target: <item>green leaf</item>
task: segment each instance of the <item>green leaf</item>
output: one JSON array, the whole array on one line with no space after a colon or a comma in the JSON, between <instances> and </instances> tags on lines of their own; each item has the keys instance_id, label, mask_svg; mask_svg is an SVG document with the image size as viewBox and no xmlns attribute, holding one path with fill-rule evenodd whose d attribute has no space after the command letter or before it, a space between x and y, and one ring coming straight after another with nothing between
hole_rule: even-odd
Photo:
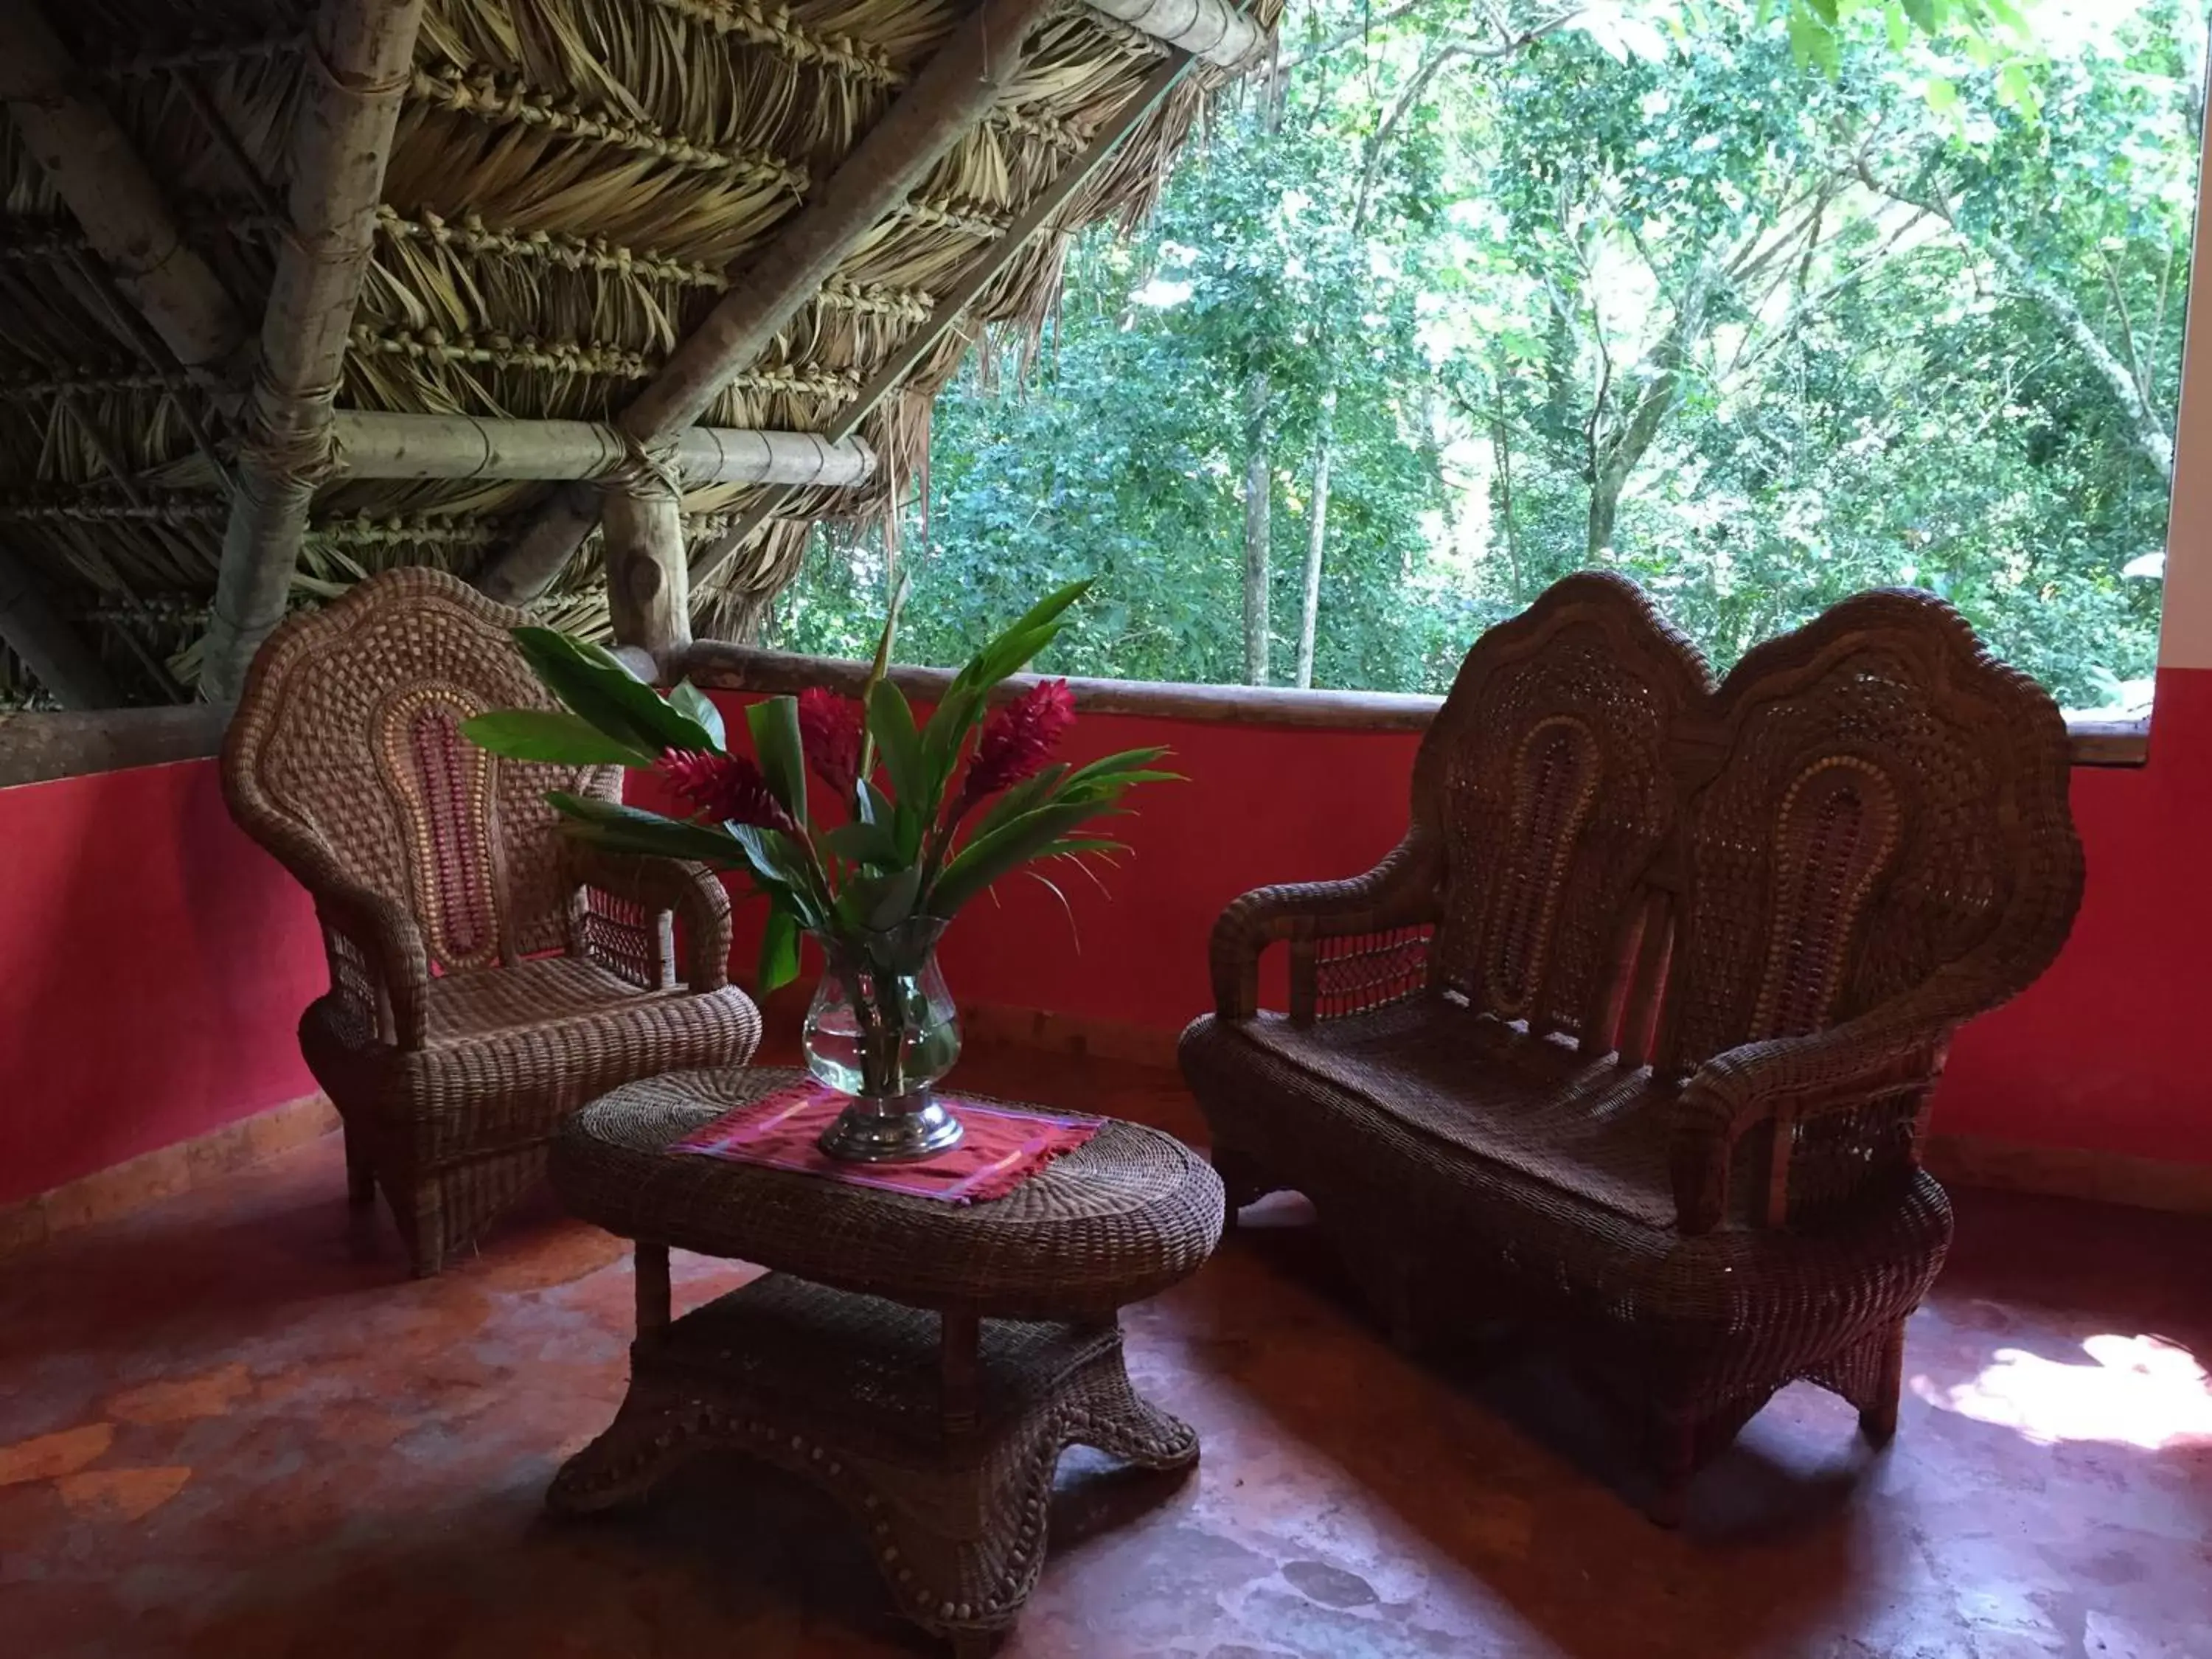
<instances>
[{"instance_id":1,"label":"green leaf","mask_svg":"<svg viewBox=\"0 0 2212 1659\"><path fill-rule=\"evenodd\" d=\"M1102 815L1097 806L1083 805L1046 806L1029 812L970 841L945 867L924 898L924 908L932 915L948 919L966 902L1018 865L1042 854L1050 843L1092 817Z\"/></svg>"},{"instance_id":2,"label":"green leaf","mask_svg":"<svg viewBox=\"0 0 2212 1659\"><path fill-rule=\"evenodd\" d=\"M893 817L893 807L872 780L863 777L859 782L856 796L855 811L858 820L862 823L878 825L890 825Z\"/></svg>"},{"instance_id":3,"label":"green leaf","mask_svg":"<svg viewBox=\"0 0 2212 1659\"><path fill-rule=\"evenodd\" d=\"M1904 12L1922 31L1931 35L1936 33L1942 21L1938 9L1938 0L1902 0Z\"/></svg>"},{"instance_id":4,"label":"green leaf","mask_svg":"<svg viewBox=\"0 0 2212 1659\"><path fill-rule=\"evenodd\" d=\"M897 685L887 679L878 683L871 693L867 724L882 753L893 790L900 806L926 816L933 813L935 792L929 786L929 771L910 708Z\"/></svg>"},{"instance_id":5,"label":"green leaf","mask_svg":"<svg viewBox=\"0 0 2212 1659\"><path fill-rule=\"evenodd\" d=\"M1838 71L1840 62L1839 45L1836 33L1811 11L1801 6L1792 10L1789 19L1789 33L1793 56L1800 66L1817 66L1832 77Z\"/></svg>"},{"instance_id":6,"label":"green leaf","mask_svg":"<svg viewBox=\"0 0 2212 1659\"><path fill-rule=\"evenodd\" d=\"M607 737L656 757L669 749L703 750L715 747L712 735L694 719L673 707L605 649L552 629L526 626L512 630L516 645L538 678L568 708Z\"/></svg>"},{"instance_id":7,"label":"green leaf","mask_svg":"<svg viewBox=\"0 0 2212 1659\"><path fill-rule=\"evenodd\" d=\"M911 586L910 573L902 571L891 594L869 671L859 697L865 709L872 701L874 689L888 674L893 652L897 623ZM859 776L865 781L874 769L876 736L864 724L862 744L857 769Z\"/></svg>"},{"instance_id":8,"label":"green leaf","mask_svg":"<svg viewBox=\"0 0 2212 1659\"><path fill-rule=\"evenodd\" d=\"M751 739L763 776L775 796L798 823L808 822L806 769L798 718L796 697L780 695L749 705L745 713Z\"/></svg>"},{"instance_id":9,"label":"green leaf","mask_svg":"<svg viewBox=\"0 0 2212 1659\"><path fill-rule=\"evenodd\" d=\"M772 903L763 934L757 962L757 975L758 988L763 994L773 991L799 977L800 925L781 903Z\"/></svg>"},{"instance_id":10,"label":"green leaf","mask_svg":"<svg viewBox=\"0 0 2212 1659\"><path fill-rule=\"evenodd\" d=\"M1038 653L1057 635L1062 614L1089 591L1092 582L1086 580L1066 585L1048 594L981 648L955 677L955 690L982 690L993 685Z\"/></svg>"},{"instance_id":11,"label":"green leaf","mask_svg":"<svg viewBox=\"0 0 2212 1659\"><path fill-rule=\"evenodd\" d=\"M855 819L819 837L820 844L842 858L856 864L893 865L902 861L896 836L890 823Z\"/></svg>"},{"instance_id":12,"label":"green leaf","mask_svg":"<svg viewBox=\"0 0 2212 1659\"><path fill-rule=\"evenodd\" d=\"M1040 805L1069 774L1071 769L1064 764L1050 766L1002 793L988 807L975 825L973 834L978 836L987 834L1004 823Z\"/></svg>"},{"instance_id":13,"label":"green leaf","mask_svg":"<svg viewBox=\"0 0 2212 1659\"><path fill-rule=\"evenodd\" d=\"M576 714L564 710L507 709L485 712L464 722L460 730L471 741L490 752L509 759L583 766L613 764L635 767L650 766L656 758L606 734Z\"/></svg>"},{"instance_id":14,"label":"green leaf","mask_svg":"<svg viewBox=\"0 0 2212 1659\"><path fill-rule=\"evenodd\" d=\"M840 919L850 927L881 933L898 927L911 916L922 872L917 862L879 876L858 876L851 879L839 897L837 910Z\"/></svg>"},{"instance_id":15,"label":"green leaf","mask_svg":"<svg viewBox=\"0 0 2212 1659\"><path fill-rule=\"evenodd\" d=\"M668 701L671 706L694 720L711 736L716 750L726 752L726 738L724 720L720 710L714 703L687 678L678 683L670 692Z\"/></svg>"},{"instance_id":16,"label":"green leaf","mask_svg":"<svg viewBox=\"0 0 2212 1659\"><path fill-rule=\"evenodd\" d=\"M686 823L617 802L578 797L566 792L549 792L547 801L572 822L567 828L580 838L611 850L702 861L720 868L744 869L748 862L743 848L727 831L706 825Z\"/></svg>"}]
</instances>

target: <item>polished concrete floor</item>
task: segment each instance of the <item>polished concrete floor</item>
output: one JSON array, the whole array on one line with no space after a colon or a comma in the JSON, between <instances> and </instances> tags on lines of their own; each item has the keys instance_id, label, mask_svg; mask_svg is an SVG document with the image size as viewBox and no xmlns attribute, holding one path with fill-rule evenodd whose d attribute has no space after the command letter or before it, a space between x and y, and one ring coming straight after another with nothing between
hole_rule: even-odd
<instances>
[{"instance_id":1,"label":"polished concrete floor","mask_svg":"<svg viewBox=\"0 0 2212 1659\"><path fill-rule=\"evenodd\" d=\"M1200 1429L1205 1458L1188 1478L1133 1475L1072 1453L1051 1514L1052 1555L1009 1658L1243 1659L1540 1656L1812 1659L2212 1659L2212 1225L2116 1210L1965 1194L1954 1259L1911 1331L1902 1432L1887 1453L1869 1452L1842 1403L1804 1387L1780 1395L1696 1490L1685 1531L1656 1531L1620 1494L1630 1479L1601 1418L1542 1364L1515 1360L1431 1370L1398 1356L1343 1299L1295 1200L1273 1200L1198 1279L1127 1317L1139 1384ZM819 1499L738 1462L694 1463L641 1510L575 1524L546 1520L539 1499L555 1466L606 1422L624 1386L630 1268L617 1242L539 1206L434 1282L410 1282L390 1231L349 1228L335 1139L0 1266L0 1654L16 1659L106 1655L454 1656L901 1656L933 1650L892 1617L855 1540ZM1174 1124L1189 1110L1171 1082L1123 1067L979 1055L964 1081ZM678 1257L678 1296L692 1301L742 1279L743 1268Z\"/></svg>"}]
</instances>

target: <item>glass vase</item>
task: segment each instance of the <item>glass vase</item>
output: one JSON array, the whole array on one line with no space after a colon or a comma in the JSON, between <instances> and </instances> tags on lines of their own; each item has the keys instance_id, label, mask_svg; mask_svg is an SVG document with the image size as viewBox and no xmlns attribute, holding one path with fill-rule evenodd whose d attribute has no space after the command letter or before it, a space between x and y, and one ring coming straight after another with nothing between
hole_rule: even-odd
<instances>
[{"instance_id":1,"label":"glass vase","mask_svg":"<svg viewBox=\"0 0 2212 1659\"><path fill-rule=\"evenodd\" d=\"M803 1042L810 1072L819 1082L849 1097L848 1103L817 1143L834 1159L871 1163L924 1158L957 1145L963 1130L959 1120L934 1097L933 1086L956 1061L961 1046L957 1012L933 953L944 924L933 919L919 919L891 932L817 935L826 966L804 1024Z\"/></svg>"}]
</instances>

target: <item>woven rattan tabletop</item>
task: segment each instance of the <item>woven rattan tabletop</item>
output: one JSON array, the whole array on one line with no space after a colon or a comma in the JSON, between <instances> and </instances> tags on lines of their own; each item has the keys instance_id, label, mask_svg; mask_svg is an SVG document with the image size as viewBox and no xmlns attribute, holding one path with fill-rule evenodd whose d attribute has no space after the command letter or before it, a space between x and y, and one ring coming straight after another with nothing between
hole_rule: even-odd
<instances>
[{"instance_id":1,"label":"woven rattan tabletop","mask_svg":"<svg viewBox=\"0 0 2212 1659\"><path fill-rule=\"evenodd\" d=\"M1176 1283L1200 1266L1218 1243L1223 1219L1222 1187L1209 1165L1170 1134L1109 1118L1085 1146L1062 1156L1002 1199L965 1206L671 1149L671 1143L720 1115L799 1078L789 1069L741 1068L668 1073L619 1087L578 1112L554 1144L551 1169L556 1188L570 1212L624 1237L757 1264L826 1285L924 1307L957 1308L1000 1318L1100 1318Z\"/></svg>"}]
</instances>

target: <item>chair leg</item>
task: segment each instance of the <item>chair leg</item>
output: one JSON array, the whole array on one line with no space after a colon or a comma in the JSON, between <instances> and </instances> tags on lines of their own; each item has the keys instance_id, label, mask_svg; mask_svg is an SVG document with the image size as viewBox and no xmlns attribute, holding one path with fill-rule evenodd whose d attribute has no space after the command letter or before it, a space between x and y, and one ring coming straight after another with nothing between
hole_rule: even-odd
<instances>
[{"instance_id":1,"label":"chair leg","mask_svg":"<svg viewBox=\"0 0 2212 1659\"><path fill-rule=\"evenodd\" d=\"M367 1131L348 1121L343 1129L349 1205L357 1209L373 1204L376 1191L375 1174Z\"/></svg>"},{"instance_id":2,"label":"chair leg","mask_svg":"<svg viewBox=\"0 0 2212 1659\"><path fill-rule=\"evenodd\" d=\"M1887 1330L1865 1394L1853 1403L1858 1404L1860 1430L1869 1443L1878 1447L1888 1444L1896 1433L1902 1384L1905 1322L1899 1321Z\"/></svg>"},{"instance_id":3,"label":"chair leg","mask_svg":"<svg viewBox=\"0 0 2212 1659\"><path fill-rule=\"evenodd\" d=\"M1211 1161L1224 1188L1224 1235L1237 1230L1242 1208L1262 1197L1269 1189L1255 1160L1239 1150L1216 1143L1211 1152Z\"/></svg>"}]
</instances>

